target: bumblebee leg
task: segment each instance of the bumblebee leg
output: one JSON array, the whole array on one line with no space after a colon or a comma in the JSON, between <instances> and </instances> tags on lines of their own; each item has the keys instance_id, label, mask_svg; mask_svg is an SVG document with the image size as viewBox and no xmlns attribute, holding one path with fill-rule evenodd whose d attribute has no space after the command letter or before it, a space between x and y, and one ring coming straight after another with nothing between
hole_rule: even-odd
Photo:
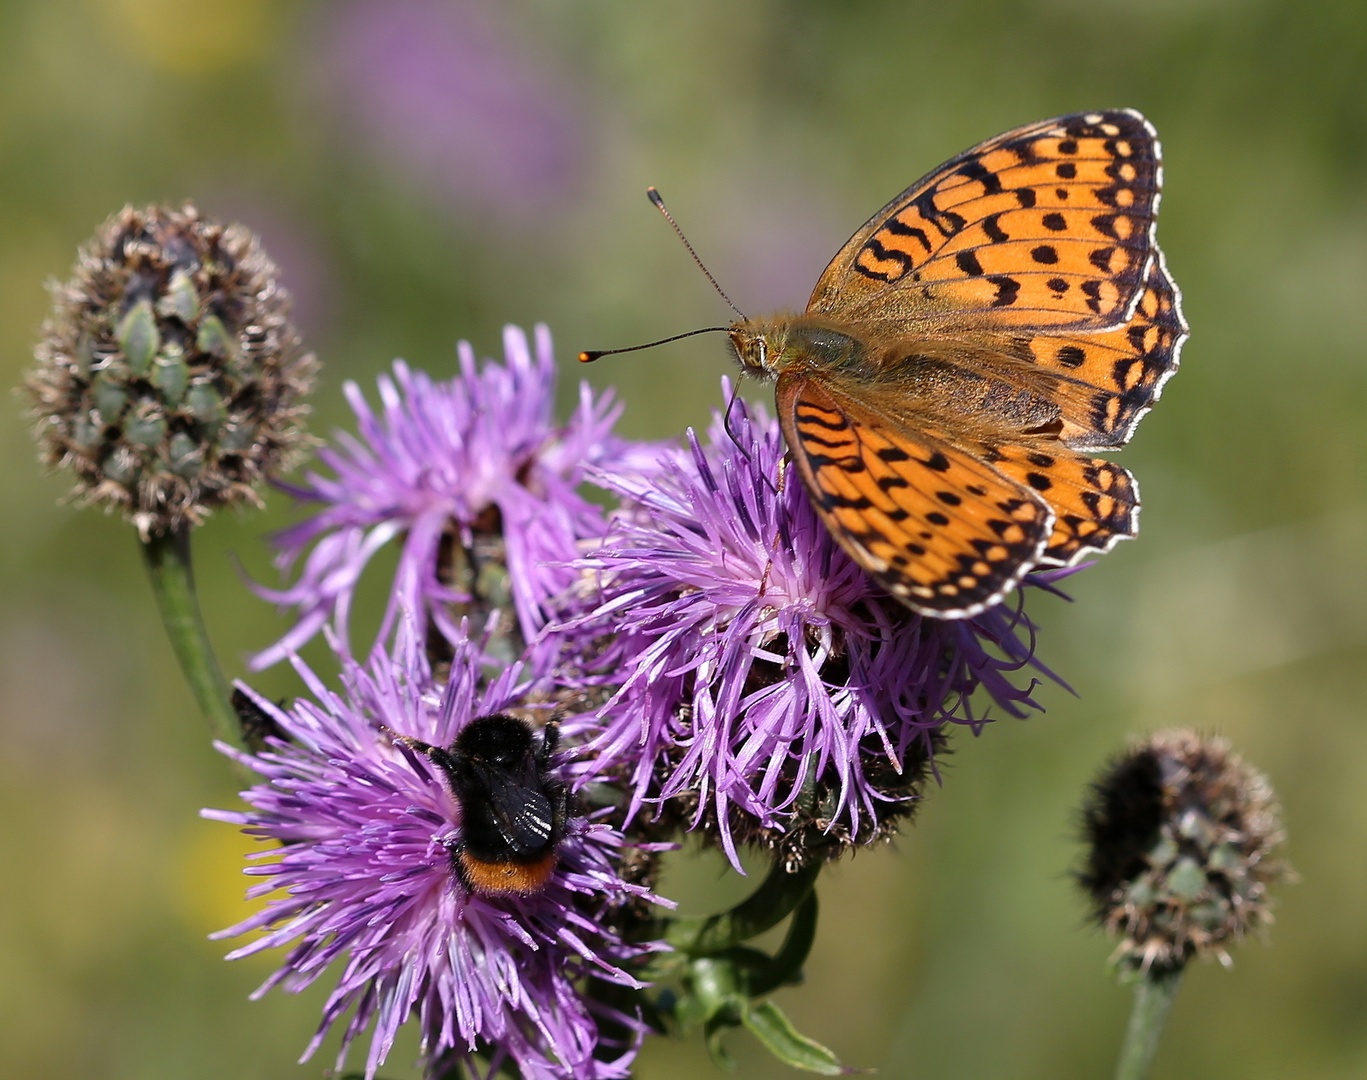
<instances>
[{"instance_id":1,"label":"bumblebee leg","mask_svg":"<svg viewBox=\"0 0 1367 1080\"><path fill-rule=\"evenodd\" d=\"M565 785L557 785L556 790L551 794L552 800L552 822L551 841L552 845L557 844L563 839L566 823L570 815L572 796L569 787Z\"/></svg>"},{"instance_id":2,"label":"bumblebee leg","mask_svg":"<svg viewBox=\"0 0 1367 1080\"><path fill-rule=\"evenodd\" d=\"M537 764L541 770L549 769L551 759L559 744L560 725L558 720L550 719L543 729L541 746L537 756Z\"/></svg>"},{"instance_id":3,"label":"bumblebee leg","mask_svg":"<svg viewBox=\"0 0 1367 1080\"><path fill-rule=\"evenodd\" d=\"M382 728L389 736L392 743L403 746L427 758L449 775L456 769L456 762L452 753L444 748L426 743L414 738L395 734L390 728Z\"/></svg>"}]
</instances>

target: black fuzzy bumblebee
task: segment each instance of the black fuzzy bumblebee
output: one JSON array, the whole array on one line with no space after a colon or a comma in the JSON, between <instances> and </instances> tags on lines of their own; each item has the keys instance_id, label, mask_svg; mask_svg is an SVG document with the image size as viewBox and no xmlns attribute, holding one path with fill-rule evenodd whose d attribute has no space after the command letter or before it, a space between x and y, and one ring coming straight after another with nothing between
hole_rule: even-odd
<instances>
[{"instance_id":1,"label":"black fuzzy bumblebee","mask_svg":"<svg viewBox=\"0 0 1367 1080\"><path fill-rule=\"evenodd\" d=\"M461 812L461 839L450 844L453 866L460 880L469 890L490 895L531 895L545 887L553 874L569 808L569 790L549 774L550 760L558 743L558 723L547 722L538 744L530 724L504 713L472 719L459 733L450 749L435 747L412 738L397 736L393 739L425 755L444 772Z\"/></svg>"}]
</instances>

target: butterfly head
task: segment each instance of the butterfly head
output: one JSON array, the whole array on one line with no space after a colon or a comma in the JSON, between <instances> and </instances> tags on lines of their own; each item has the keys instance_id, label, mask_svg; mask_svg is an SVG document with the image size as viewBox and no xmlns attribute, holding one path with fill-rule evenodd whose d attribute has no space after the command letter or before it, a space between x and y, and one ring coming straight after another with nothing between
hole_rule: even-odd
<instances>
[{"instance_id":1,"label":"butterfly head","mask_svg":"<svg viewBox=\"0 0 1367 1080\"><path fill-rule=\"evenodd\" d=\"M826 371L859 363L866 350L859 340L821 321L803 316L780 316L769 319L749 319L736 322L728 330L731 345L745 373L770 380L793 368L818 368Z\"/></svg>"},{"instance_id":2,"label":"butterfly head","mask_svg":"<svg viewBox=\"0 0 1367 1080\"><path fill-rule=\"evenodd\" d=\"M796 357L792 320L781 318L771 319L747 319L736 322L728 330L730 342L744 373L763 379L773 379L790 365Z\"/></svg>"}]
</instances>

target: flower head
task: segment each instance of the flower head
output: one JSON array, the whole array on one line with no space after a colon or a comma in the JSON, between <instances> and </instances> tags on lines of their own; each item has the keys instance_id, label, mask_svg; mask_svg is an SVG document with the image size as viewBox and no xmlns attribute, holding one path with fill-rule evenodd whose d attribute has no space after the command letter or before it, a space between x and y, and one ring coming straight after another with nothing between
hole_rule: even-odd
<instances>
[{"instance_id":1,"label":"flower head","mask_svg":"<svg viewBox=\"0 0 1367 1080\"><path fill-rule=\"evenodd\" d=\"M588 613L565 624L563 631L607 638L600 669L614 674L618 688L602 712L604 727L591 749L630 773L636 809L644 802L686 798L694 806L693 825L713 825L734 861L734 839L763 839L753 831L813 826L834 856L846 842L865 843L886 833L885 825L908 812L938 731L947 721L977 722L968 697L981 686L1011 716L1033 707L1032 682L1020 687L1012 678L1031 662L1030 625L1019 612L998 608L971 620L951 622L920 617L895 600L841 550L814 510L801 484L781 467L784 450L777 423L737 404L727 432L717 419L706 446L690 432L690 447L647 481L601 473L595 478L625 503L601 548L579 563L597 581L596 603Z\"/></svg>"},{"instance_id":2,"label":"flower head","mask_svg":"<svg viewBox=\"0 0 1367 1080\"><path fill-rule=\"evenodd\" d=\"M48 465L70 468L76 475L75 498L121 510L145 538L201 521L216 506L259 501L253 485L292 466L306 442L299 420L307 410L298 401L311 385L317 362L301 351L298 335L288 320L289 302L274 265L248 229L209 222L188 203L179 210L156 206L138 210L128 207L105 222L80 255L71 281L53 287L54 307L36 351L38 366L27 378L43 456Z\"/></svg>"},{"instance_id":3,"label":"flower head","mask_svg":"<svg viewBox=\"0 0 1367 1080\"><path fill-rule=\"evenodd\" d=\"M333 475L310 471L295 495L319 507L316 514L275 536L279 566L286 570L308 549L303 569L296 582L280 590L258 589L262 597L298 609L296 626L253 660L257 669L274 664L315 635L331 619L338 639L346 645L351 600L370 557L392 540L402 537L402 549L379 639L391 633L404 610L452 640L461 614L451 605L480 600L483 612L510 600L524 639L529 640L545 620L544 604L569 584L573 572L564 564L576 554L580 539L602 534L603 513L575 492L585 466L610 462L625 446L610 433L619 411L608 394L595 397L585 383L575 415L563 428L553 424L555 366L549 332L542 325L535 331L535 353L520 328L504 330L505 362L478 366L471 346L460 343L461 374L441 383L396 361L393 378L379 378L380 412L374 411L353 382L344 389L357 418L358 436L342 434L318 455ZM464 582L451 580L450 563L460 561Z\"/></svg>"},{"instance_id":4,"label":"flower head","mask_svg":"<svg viewBox=\"0 0 1367 1080\"><path fill-rule=\"evenodd\" d=\"M246 871L265 878L249 895L277 894L263 910L217 936L264 932L229 958L292 944L283 965L257 993L283 982L297 989L315 981L333 961L343 961L338 985L327 1000L320 1029L304 1055L311 1056L330 1027L354 1009L343 1033L341 1056L372 1020L375 1026L366 1063L368 1077L383 1063L401 1023L416 1016L430 1062L467 1058L475 1051L511 1057L526 1078L624 1077L636 1044L611 1045L602 1028L640 1033L639 1021L587 999L583 984L588 977L629 987L640 986L626 968L653 947L627 944L615 929L615 914L652 897L644 886L625 882L619 872L622 835L571 810L550 880L528 896L493 896L465 888L452 860L462 838L461 804L432 762L410 748L409 740L449 747L475 718L514 707L520 691L513 668L481 687L482 654L472 643L458 640L447 686L437 688L411 633L402 632L393 658L377 651L366 669L344 658L344 693L331 693L300 661L295 663L311 694L283 710L257 698L281 735L255 756L223 748L265 780L245 793L247 812L205 811L206 816L240 825L247 833L280 843Z\"/></svg>"},{"instance_id":5,"label":"flower head","mask_svg":"<svg viewBox=\"0 0 1367 1080\"><path fill-rule=\"evenodd\" d=\"M1122 968L1161 972L1179 969L1194 956L1215 956L1228 965L1226 946L1241 939L1250 929L1272 922L1267 887L1290 873L1271 853L1283 838L1278 809L1268 780L1241 760L1223 739L1180 730L1152 734L1110 765L1095 785L1083 815L1083 831L1088 847L1079 882L1091 897L1095 918L1112 933L1123 936L1116 957Z\"/></svg>"}]
</instances>

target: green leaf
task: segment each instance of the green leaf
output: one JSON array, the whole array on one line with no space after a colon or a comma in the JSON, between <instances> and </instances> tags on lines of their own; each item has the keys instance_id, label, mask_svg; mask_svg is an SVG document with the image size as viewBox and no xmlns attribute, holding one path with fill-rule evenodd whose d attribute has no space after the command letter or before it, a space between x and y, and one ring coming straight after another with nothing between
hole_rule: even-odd
<instances>
[{"instance_id":1,"label":"green leaf","mask_svg":"<svg viewBox=\"0 0 1367 1080\"><path fill-rule=\"evenodd\" d=\"M735 1021L722 1017L718 1017L708 1021L704 1028L706 1045L713 1062L720 1068L727 1071L735 1071L736 1066L734 1061L725 1050L721 1037L725 1031L737 1025Z\"/></svg>"},{"instance_id":2,"label":"green leaf","mask_svg":"<svg viewBox=\"0 0 1367 1080\"><path fill-rule=\"evenodd\" d=\"M792 1067L824 1075L842 1075L857 1071L842 1065L834 1053L820 1044L800 1034L773 1001L766 1001L745 1011L741 1022L777 1059Z\"/></svg>"}]
</instances>

